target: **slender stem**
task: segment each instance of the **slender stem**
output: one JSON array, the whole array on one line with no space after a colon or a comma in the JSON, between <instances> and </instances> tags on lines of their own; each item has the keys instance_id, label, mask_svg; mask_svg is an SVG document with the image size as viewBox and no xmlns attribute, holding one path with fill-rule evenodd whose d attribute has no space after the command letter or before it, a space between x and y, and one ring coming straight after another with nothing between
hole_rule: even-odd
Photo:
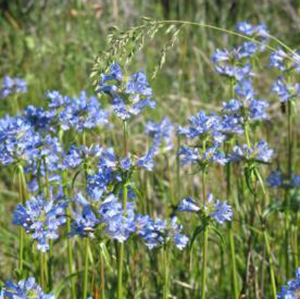
<instances>
[{"instance_id":1,"label":"slender stem","mask_svg":"<svg viewBox=\"0 0 300 299\"><path fill-rule=\"evenodd\" d=\"M207 269L207 259L208 241L208 226L206 226L204 230L204 235L203 252L202 269L201 294L201 299L205 299L206 295L206 287Z\"/></svg>"},{"instance_id":2,"label":"slender stem","mask_svg":"<svg viewBox=\"0 0 300 299\"><path fill-rule=\"evenodd\" d=\"M44 262L43 254L40 250L39 254L40 260L40 283L42 288L45 288L45 277Z\"/></svg>"},{"instance_id":3,"label":"slender stem","mask_svg":"<svg viewBox=\"0 0 300 299\"><path fill-rule=\"evenodd\" d=\"M18 176L19 200L22 205L25 206L26 200L26 182L23 168L20 164L18 167ZM23 267L24 253L25 233L24 229L21 226L19 234L19 263L18 267L19 273L20 278L23 278Z\"/></svg>"},{"instance_id":4,"label":"slender stem","mask_svg":"<svg viewBox=\"0 0 300 299\"><path fill-rule=\"evenodd\" d=\"M76 299L76 290L75 279L73 276L73 255L72 242L70 238L67 239L68 254L68 258L69 274L72 277L70 278L71 284L71 297L72 299ZM67 174L64 170L62 177L63 183L63 190L64 194L68 199L69 197L69 192L67 184ZM71 231L71 222L70 213L70 209L69 206L66 210L67 221L66 226L67 224L67 234L69 235Z\"/></svg>"},{"instance_id":5,"label":"slender stem","mask_svg":"<svg viewBox=\"0 0 300 299\"><path fill-rule=\"evenodd\" d=\"M124 249L124 243L120 243L119 245L118 258L118 278L117 295L117 299L123 299L123 276L122 278L123 272L123 267Z\"/></svg>"},{"instance_id":6,"label":"slender stem","mask_svg":"<svg viewBox=\"0 0 300 299\"><path fill-rule=\"evenodd\" d=\"M124 158L126 158L127 157L128 149L127 134L128 136L127 127L127 122L125 121L124 120L122 124L123 130L123 144Z\"/></svg>"},{"instance_id":7,"label":"slender stem","mask_svg":"<svg viewBox=\"0 0 300 299\"><path fill-rule=\"evenodd\" d=\"M118 279L117 294L117 298L119 299L123 299L123 269L124 249L124 244L123 242L119 244L118 257ZM124 157L127 157L128 152L128 148L127 135L128 135L127 128L127 122L123 120L123 143ZM127 191L128 193L127 187L127 183L123 181L122 193L123 191L123 198L122 203L124 212L126 213L127 197Z\"/></svg>"},{"instance_id":8,"label":"slender stem","mask_svg":"<svg viewBox=\"0 0 300 299\"><path fill-rule=\"evenodd\" d=\"M118 281L117 298L119 299L123 299L123 268L124 250L124 243L120 243L119 245L118 260ZM127 191L127 186L128 185L124 184L122 189L123 195L123 203L122 201L124 212L126 212L127 197L128 189Z\"/></svg>"},{"instance_id":9,"label":"slender stem","mask_svg":"<svg viewBox=\"0 0 300 299\"><path fill-rule=\"evenodd\" d=\"M237 299L239 298L239 291L237 276L236 261L235 246L234 239L232 222L230 222L229 227L229 232L228 230L229 236L229 241L231 260L232 272L233 288L234 298ZM226 186L227 200L229 201L231 198L231 164L227 162L226 167ZM228 143L227 148L227 154L229 154L230 147Z\"/></svg>"},{"instance_id":10,"label":"slender stem","mask_svg":"<svg viewBox=\"0 0 300 299\"><path fill-rule=\"evenodd\" d=\"M89 239L90 238L86 237L85 244L85 257L84 274L83 292L83 299L86 299L87 297L88 282L88 278L89 256Z\"/></svg>"},{"instance_id":11,"label":"slender stem","mask_svg":"<svg viewBox=\"0 0 300 299\"><path fill-rule=\"evenodd\" d=\"M273 260L271 254L271 250L269 242L267 233L265 229L264 228L263 233L264 239L266 247L267 254L269 263L270 273L271 283L272 293L273 299L279 298L277 297L276 284L274 272Z\"/></svg>"},{"instance_id":12,"label":"slender stem","mask_svg":"<svg viewBox=\"0 0 300 299\"><path fill-rule=\"evenodd\" d=\"M102 251L100 253L100 269L101 275L100 273L101 279L101 299L105 299L105 276L104 261Z\"/></svg>"},{"instance_id":13,"label":"slender stem","mask_svg":"<svg viewBox=\"0 0 300 299\"><path fill-rule=\"evenodd\" d=\"M164 268L164 277L163 294L163 299L168 299L169 297L170 287L169 262L169 254L167 246L164 246L166 247L162 249L163 258Z\"/></svg>"}]
</instances>

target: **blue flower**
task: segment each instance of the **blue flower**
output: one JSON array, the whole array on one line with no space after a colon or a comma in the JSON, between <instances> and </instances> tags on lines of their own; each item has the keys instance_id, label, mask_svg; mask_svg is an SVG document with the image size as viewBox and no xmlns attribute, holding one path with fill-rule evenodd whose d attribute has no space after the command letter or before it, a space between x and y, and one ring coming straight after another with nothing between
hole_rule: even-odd
<instances>
[{"instance_id":1,"label":"blue flower","mask_svg":"<svg viewBox=\"0 0 300 299\"><path fill-rule=\"evenodd\" d=\"M232 219L233 214L231 206L224 202L218 201L220 200L213 201L213 196L212 194L208 194L207 198L207 202L205 208L205 210L209 215L211 217L220 224L222 224L226 221L231 221Z\"/></svg>"},{"instance_id":2,"label":"blue flower","mask_svg":"<svg viewBox=\"0 0 300 299\"><path fill-rule=\"evenodd\" d=\"M267 163L271 161L274 151L274 150L269 148L267 143L262 141L261 141L257 144L256 144L254 148L249 148L245 143L241 148L240 146L236 146L233 148L233 152L230 158L231 162L236 162L244 160L249 161L255 161Z\"/></svg>"},{"instance_id":3,"label":"blue flower","mask_svg":"<svg viewBox=\"0 0 300 299\"><path fill-rule=\"evenodd\" d=\"M107 224L104 231L106 235L113 239L115 239L120 242L126 241L130 236L130 235L134 233L136 229L135 224L135 220L134 207L132 203L128 202L127 201L126 210L123 209L122 205L114 195L109 195L106 200L102 202L99 210L99 214L101 215L101 222Z\"/></svg>"},{"instance_id":4,"label":"blue flower","mask_svg":"<svg viewBox=\"0 0 300 299\"><path fill-rule=\"evenodd\" d=\"M282 172L279 170L275 171L272 171L268 177L267 180L268 185L271 187L276 188L280 187L284 184Z\"/></svg>"},{"instance_id":5,"label":"blue flower","mask_svg":"<svg viewBox=\"0 0 300 299\"><path fill-rule=\"evenodd\" d=\"M72 221L71 226L71 236L75 236L78 235L81 237L88 237L93 238L94 236L94 232L100 221L90 205L88 203L84 196L81 195L83 194L78 194L76 198L75 197L75 201L80 203L82 207L81 211L77 211L75 214L75 219Z\"/></svg>"},{"instance_id":6,"label":"blue flower","mask_svg":"<svg viewBox=\"0 0 300 299\"><path fill-rule=\"evenodd\" d=\"M295 299L299 298L300 286L300 268L297 268L295 275L295 279L287 282L287 286L285 286L281 287L281 292L278 293L277 296L278 299Z\"/></svg>"},{"instance_id":7,"label":"blue flower","mask_svg":"<svg viewBox=\"0 0 300 299\"><path fill-rule=\"evenodd\" d=\"M272 68L277 68L281 71L283 71L287 70L286 61L286 60L288 56L280 47L277 51L271 53L269 59L269 67Z\"/></svg>"},{"instance_id":8,"label":"blue flower","mask_svg":"<svg viewBox=\"0 0 300 299\"><path fill-rule=\"evenodd\" d=\"M11 117L7 116L0 120L0 164L8 165L14 162L25 161L29 159L29 157L36 148L40 140L40 136L36 133L32 127L24 118L20 117Z\"/></svg>"},{"instance_id":9,"label":"blue flower","mask_svg":"<svg viewBox=\"0 0 300 299\"><path fill-rule=\"evenodd\" d=\"M137 115L141 113L145 107L155 108L156 104L152 99L152 90L144 73L140 72L130 75L128 81L124 80L122 76L122 72L119 65L115 64L112 64L108 73L101 73L100 78L98 92L106 94L110 96L112 101L112 105L113 109L119 118L123 120L129 120L133 115Z\"/></svg>"},{"instance_id":10,"label":"blue flower","mask_svg":"<svg viewBox=\"0 0 300 299\"><path fill-rule=\"evenodd\" d=\"M2 85L2 89L0 91L0 98L5 98L7 97L11 94L26 93L27 91L27 82L20 78L12 78L9 76L5 76L3 79Z\"/></svg>"},{"instance_id":11,"label":"blue flower","mask_svg":"<svg viewBox=\"0 0 300 299\"><path fill-rule=\"evenodd\" d=\"M174 128L174 126L170 121L168 118L163 118L161 122L160 123L156 123L152 121L147 122L145 126L145 133L150 136L153 140L153 147L158 151L162 144L163 142L164 144L163 151L168 151L172 149L173 147L172 136Z\"/></svg>"},{"instance_id":12,"label":"blue flower","mask_svg":"<svg viewBox=\"0 0 300 299\"><path fill-rule=\"evenodd\" d=\"M46 294L43 292L41 287L35 282L35 278L31 277L26 280L22 280L17 283L15 283L12 281L7 281L4 286L2 292L3 290L3 299L8 299L6 298L13 299L55 299L55 296L52 294Z\"/></svg>"},{"instance_id":13,"label":"blue flower","mask_svg":"<svg viewBox=\"0 0 300 299\"><path fill-rule=\"evenodd\" d=\"M290 100L292 98L300 95L300 85L298 84L293 85L295 86L288 86L282 76L279 76L277 80L274 83L272 87L272 92L273 92L278 95L280 103L281 102L286 102Z\"/></svg>"},{"instance_id":14,"label":"blue flower","mask_svg":"<svg viewBox=\"0 0 300 299\"><path fill-rule=\"evenodd\" d=\"M26 206L19 204L13 216L13 224L21 226L26 230L26 233L31 234L32 239L37 240L37 249L38 249L44 252L50 249L49 248L48 239L54 240L59 238L58 231L59 226L63 225L66 221L65 211L67 204L65 201L55 202L52 200L47 200L41 195L37 197L34 197L29 201L26 202Z\"/></svg>"},{"instance_id":15,"label":"blue flower","mask_svg":"<svg viewBox=\"0 0 300 299\"><path fill-rule=\"evenodd\" d=\"M221 118L214 114L208 115L203 111L199 111L198 115L190 117L189 122L189 127L186 128L179 126L178 131L178 135L184 135L191 139L200 138L204 140L210 137L216 142L223 142L226 136L221 133Z\"/></svg>"},{"instance_id":16,"label":"blue flower","mask_svg":"<svg viewBox=\"0 0 300 299\"><path fill-rule=\"evenodd\" d=\"M137 162L137 166L138 166L147 170L148 171L152 171L154 166L155 166L155 162L153 160L154 155L155 155L156 150L153 146L152 148L150 148L148 152L143 156L139 158Z\"/></svg>"},{"instance_id":17,"label":"blue flower","mask_svg":"<svg viewBox=\"0 0 300 299\"><path fill-rule=\"evenodd\" d=\"M197 212L200 211L201 208L199 207L198 203L191 198L189 197L185 198L183 198L179 204L177 208L178 211Z\"/></svg>"}]
</instances>

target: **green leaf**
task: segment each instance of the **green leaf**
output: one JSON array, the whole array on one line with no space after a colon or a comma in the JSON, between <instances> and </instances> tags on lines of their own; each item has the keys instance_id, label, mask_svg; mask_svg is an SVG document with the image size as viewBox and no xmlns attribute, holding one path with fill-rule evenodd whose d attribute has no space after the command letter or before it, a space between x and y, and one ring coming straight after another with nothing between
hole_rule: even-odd
<instances>
[{"instance_id":1,"label":"green leaf","mask_svg":"<svg viewBox=\"0 0 300 299\"><path fill-rule=\"evenodd\" d=\"M226 247L226 243L223 235L216 227L212 226L210 228L219 238L220 239L223 250L225 251Z\"/></svg>"},{"instance_id":2,"label":"green leaf","mask_svg":"<svg viewBox=\"0 0 300 299\"><path fill-rule=\"evenodd\" d=\"M204 230L207 225L208 224L203 224L199 226L195 229L195 230L191 239L190 246L190 250L191 250L194 243L196 239Z\"/></svg>"}]
</instances>

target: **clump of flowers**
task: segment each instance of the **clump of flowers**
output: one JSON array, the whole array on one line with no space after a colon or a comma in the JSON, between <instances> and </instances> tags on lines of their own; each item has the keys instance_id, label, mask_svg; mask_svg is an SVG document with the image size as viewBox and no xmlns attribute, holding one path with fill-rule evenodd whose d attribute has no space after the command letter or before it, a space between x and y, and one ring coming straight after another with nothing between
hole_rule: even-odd
<instances>
[{"instance_id":1,"label":"clump of flowers","mask_svg":"<svg viewBox=\"0 0 300 299\"><path fill-rule=\"evenodd\" d=\"M300 294L300 268L298 268L295 272L295 279L288 281L286 286L281 287L281 291L278 293L277 298L280 299L298 299Z\"/></svg>"},{"instance_id":2,"label":"clump of flowers","mask_svg":"<svg viewBox=\"0 0 300 299\"><path fill-rule=\"evenodd\" d=\"M198 204L195 200L189 197L182 199L177 208L178 211L185 212L192 212L199 213L200 216L204 217L208 217L213 220L222 225L226 221L231 221L233 213L231 206L226 203L219 200L214 200L212 194L208 194L206 203L203 205Z\"/></svg>"},{"instance_id":3,"label":"clump of flowers","mask_svg":"<svg viewBox=\"0 0 300 299\"><path fill-rule=\"evenodd\" d=\"M26 280L22 280L17 283L16 283L12 281L7 281L4 286L2 290L2 296L0 292L0 298L7 299L30 299L55 299L55 296L52 294L45 294L40 286L35 282L35 277L31 277Z\"/></svg>"},{"instance_id":4,"label":"clump of flowers","mask_svg":"<svg viewBox=\"0 0 300 299\"><path fill-rule=\"evenodd\" d=\"M145 107L156 108L156 102L152 100L152 96L153 92L149 84L146 76L143 72L139 72L135 74L128 76L124 76L119 65L115 63L111 64L108 72L101 74L99 83L99 87L98 92L106 94L111 98L111 103L114 111L119 118L124 121L130 119L133 115L137 115L141 113Z\"/></svg>"},{"instance_id":5,"label":"clump of flowers","mask_svg":"<svg viewBox=\"0 0 300 299\"><path fill-rule=\"evenodd\" d=\"M2 88L0 91L0 98L5 98L13 94L26 93L27 91L27 85L26 81L20 78L13 78L9 76L5 76L3 79L2 84Z\"/></svg>"},{"instance_id":6,"label":"clump of flowers","mask_svg":"<svg viewBox=\"0 0 300 299\"><path fill-rule=\"evenodd\" d=\"M257 144L252 148L253 147L249 148L245 143L241 148L240 146L236 146L233 148L233 152L230 157L231 161L236 162L238 162L244 160L250 162L256 162L267 163L271 161L274 151L274 150L269 148L267 142L261 141Z\"/></svg>"},{"instance_id":7,"label":"clump of flowers","mask_svg":"<svg viewBox=\"0 0 300 299\"><path fill-rule=\"evenodd\" d=\"M298 187L300 186L300 176L295 176L291 178L286 175L279 169L279 170L272 171L270 174L267 178L267 182L270 187L275 188L280 188L287 189L291 188Z\"/></svg>"},{"instance_id":8,"label":"clump of flowers","mask_svg":"<svg viewBox=\"0 0 300 299\"><path fill-rule=\"evenodd\" d=\"M168 118L163 118L161 122L157 123L156 123L152 121L148 121L145 126L145 133L150 136L153 140L153 147L156 152L158 152L159 148L163 147L163 152L165 152L169 151L173 149L172 135L174 130L174 126Z\"/></svg>"},{"instance_id":9,"label":"clump of flowers","mask_svg":"<svg viewBox=\"0 0 300 299\"><path fill-rule=\"evenodd\" d=\"M25 207L21 204L18 205L16 210L13 216L13 224L21 226L26 230L26 233L31 235L32 239L37 241L37 248L44 252L49 250L48 240L54 240L59 238L58 232L58 228L66 223L66 214L65 210L67 206L67 201L60 201L56 202L52 200L46 199L41 195L39 195L26 202L26 206Z\"/></svg>"}]
</instances>

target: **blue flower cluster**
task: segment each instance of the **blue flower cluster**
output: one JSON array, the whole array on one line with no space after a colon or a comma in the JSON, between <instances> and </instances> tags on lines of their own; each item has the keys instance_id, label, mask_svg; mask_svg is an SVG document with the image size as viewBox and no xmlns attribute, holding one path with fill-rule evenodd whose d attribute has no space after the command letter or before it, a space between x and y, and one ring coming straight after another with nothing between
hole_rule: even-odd
<instances>
[{"instance_id":1,"label":"blue flower cluster","mask_svg":"<svg viewBox=\"0 0 300 299\"><path fill-rule=\"evenodd\" d=\"M230 221L232 220L232 216L233 214L231 206L226 203L227 202L222 202L218 200L213 201L213 197L212 193L207 195L207 200L205 206L202 206L198 204L195 200L189 197L185 198L182 199L177 208L178 211L185 212L193 212L197 213L200 212L206 216L208 216L212 219L216 221L217 223L222 224L226 221Z\"/></svg>"},{"instance_id":2,"label":"blue flower cluster","mask_svg":"<svg viewBox=\"0 0 300 299\"><path fill-rule=\"evenodd\" d=\"M101 74L99 83L99 87L98 91L105 94L109 95L112 101L111 100L112 107L118 117L123 120L129 120L133 115L137 115L141 113L145 107L156 108L156 102L152 100L152 96L153 92L149 84L145 74L141 72L136 73L129 76L124 76L119 65L115 63L111 64L108 72Z\"/></svg>"},{"instance_id":3,"label":"blue flower cluster","mask_svg":"<svg viewBox=\"0 0 300 299\"><path fill-rule=\"evenodd\" d=\"M5 76L3 79L2 85L2 89L0 91L0 98L5 98L12 94L25 93L27 92L27 85L26 81L20 78L12 78L9 76Z\"/></svg>"},{"instance_id":4,"label":"blue flower cluster","mask_svg":"<svg viewBox=\"0 0 300 299\"><path fill-rule=\"evenodd\" d=\"M235 146L232 153L229 159L233 162L247 161L249 162L254 161L266 163L270 162L272 158L274 151L274 150L269 148L267 143L262 141L260 141L260 142L256 144L254 148L249 148L245 143L242 147L238 146Z\"/></svg>"},{"instance_id":5,"label":"blue flower cluster","mask_svg":"<svg viewBox=\"0 0 300 299\"><path fill-rule=\"evenodd\" d=\"M7 299L55 299L55 296L52 294L45 294L40 286L35 282L35 278L31 277L26 280L22 280L17 283L15 283L12 281L7 281L4 286L2 290L2 292L0 292L0 298Z\"/></svg>"},{"instance_id":6,"label":"blue flower cluster","mask_svg":"<svg viewBox=\"0 0 300 299\"><path fill-rule=\"evenodd\" d=\"M284 175L280 169L279 170L273 171L270 174L267 178L267 182L270 187L275 188L285 188L283 189L291 188L300 187L300 176L294 176L293 178L289 178L285 175Z\"/></svg>"},{"instance_id":7,"label":"blue flower cluster","mask_svg":"<svg viewBox=\"0 0 300 299\"><path fill-rule=\"evenodd\" d=\"M67 206L67 201L60 201L56 202L52 200L47 200L42 195L33 198L26 202L26 206L19 204L13 216L13 224L21 226L26 230L26 233L31 234L32 239L36 240L38 249L44 252L49 250L48 240L54 240L59 237L58 232L58 228L66 222L65 210Z\"/></svg>"},{"instance_id":8,"label":"blue flower cluster","mask_svg":"<svg viewBox=\"0 0 300 299\"><path fill-rule=\"evenodd\" d=\"M77 199L83 206L82 211L76 213L75 220L71 223L72 231L72 235L78 235L82 237L94 237L98 228L100 228L100 234L109 238L114 239L121 243L126 241L131 235L139 236L144 242L146 246L150 249L172 242L175 246L181 250L188 244L188 238L181 233L182 226L177 223L177 218L173 217L170 221L159 219L153 220L147 215L143 215L135 213L133 203L129 201L126 205L126 209L124 209L118 198L115 195L111 194L99 204L99 208L92 207L85 198L83 198L81 194Z\"/></svg>"},{"instance_id":9,"label":"blue flower cluster","mask_svg":"<svg viewBox=\"0 0 300 299\"><path fill-rule=\"evenodd\" d=\"M0 163L4 165L8 165L12 163L15 163L21 160L28 160L29 158L36 149L39 142L39 137L36 133L33 128L24 118L20 117L12 117L6 116L0 120Z\"/></svg>"},{"instance_id":10,"label":"blue flower cluster","mask_svg":"<svg viewBox=\"0 0 300 299\"><path fill-rule=\"evenodd\" d=\"M295 273L295 279L287 282L287 286L285 286L281 287L281 291L277 294L277 298L280 299L297 299L299 298L300 290L300 268L297 268L296 272Z\"/></svg>"},{"instance_id":11,"label":"blue flower cluster","mask_svg":"<svg viewBox=\"0 0 300 299\"><path fill-rule=\"evenodd\" d=\"M150 136L153 140L153 147L155 152L158 152L161 148L162 152L167 152L173 149L173 144L172 137L174 129L174 126L168 118L163 118L160 123L156 123L152 121L148 121L145 126L145 133Z\"/></svg>"},{"instance_id":12,"label":"blue flower cluster","mask_svg":"<svg viewBox=\"0 0 300 299\"><path fill-rule=\"evenodd\" d=\"M272 92L273 92L279 97L279 101L283 103L287 102L292 99L300 96L300 84L297 83L291 86L286 83L285 79L281 76L279 76L272 86Z\"/></svg>"}]
</instances>

